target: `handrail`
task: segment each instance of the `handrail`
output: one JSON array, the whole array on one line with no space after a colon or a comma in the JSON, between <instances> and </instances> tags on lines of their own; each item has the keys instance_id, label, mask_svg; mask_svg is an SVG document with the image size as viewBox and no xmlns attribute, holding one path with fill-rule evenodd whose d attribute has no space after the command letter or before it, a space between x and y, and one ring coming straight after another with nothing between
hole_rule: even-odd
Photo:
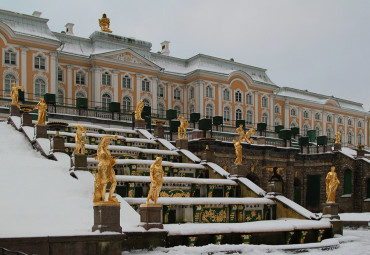
<instances>
[{"instance_id":1,"label":"handrail","mask_svg":"<svg viewBox=\"0 0 370 255\"><path fill-rule=\"evenodd\" d=\"M29 255L25 253L24 252L16 251L12 251L5 248L0 247L0 254L3 255Z\"/></svg>"}]
</instances>

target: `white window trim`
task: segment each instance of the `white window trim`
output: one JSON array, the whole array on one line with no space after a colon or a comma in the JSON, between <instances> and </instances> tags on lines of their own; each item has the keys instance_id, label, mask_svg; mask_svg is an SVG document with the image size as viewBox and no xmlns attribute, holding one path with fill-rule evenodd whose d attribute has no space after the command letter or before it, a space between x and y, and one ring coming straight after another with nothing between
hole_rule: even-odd
<instances>
[{"instance_id":1,"label":"white window trim","mask_svg":"<svg viewBox=\"0 0 370 255\"><path fill-rule=\"evenodd\" d=\"M81 68L79 69L74 71L74 75L72 76L74 76L73 83L75 86L87 86L88 84L88 73L86 72ZM76 81L77 74L78 72L82 72L84 74L84 78L85 84L77 84Z\"/></svg>"},{"instance_id":2,"label":"white window trim","mask_svg":"<svg viewBox=\"0 0 370 255\"><path fill-rule=\"evenodd\" d=\"M11 46L9 46L5 48L4 47L2 52L3 60L2 66L5 67L9 67L14 68L14 67L18 69L19 69L20 58L20 54L18 49L17 51L14 47ZM15 65L11 64L9 64L5 63L5 54L8 50L12 50L16 55L16 63Z\"/></svg>"},{"instance_id":3,"label":"white window trim","mask_svg":"<svg viewBox=\"0 0 370 255\"><path fill-rule=\"evenodd\" d=\"M112 73L108 71L105 71L101 73L101 86L104 87L113 87L113 77ZM108 75L110 78L110 82L109 86L108 84L103 84L103 75Z\"/></svg>"},{"instance_id":4,"label":"white window trim","mask_svg":"<svg viewBox=\"0 0 370 255\"><path fill-rule=\"evenodd\" d=\"M32 54L32 69L33 71L44 72L48 73L49 71L49 57L47 56L42 52L37 52ZM35 57L39 55L41 55L45 60L45 69L39 69L35 68Z\"/></svg>"},{"instance_id":5,"label":"white window trim","mask_svg":"<svg viewBox=\"0 0 370 255\"><path fill-rule=\"evenodd\" d=\"M133 77L129 74L123 74L121 77L121 89L127 89L125 90L129 89L127 90L133 90ZM126 78L127 76L130 80L130 88L124 87L123 86L123 79Z\"/></svg>"}]
</instances>

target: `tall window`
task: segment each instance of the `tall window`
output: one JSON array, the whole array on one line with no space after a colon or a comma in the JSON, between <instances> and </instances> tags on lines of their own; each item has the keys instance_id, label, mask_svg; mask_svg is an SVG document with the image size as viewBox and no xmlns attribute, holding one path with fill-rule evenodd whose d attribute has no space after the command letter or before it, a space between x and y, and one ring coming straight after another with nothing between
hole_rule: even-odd
<instances>
[{"instance_id":1,"label":"tall window","mask_svg":"<svg viewBox=\"0 0 370 255\"><path fill-rule=\"evenodd\" d=\"M163 98L164 96L164 86L160 85L159 84L158 91L158 96Z\"/></svg>"},{"instance_id":2,"label":"tall window","mask_svg":"<svg viewBox=\"0 0 370 255\"><path fill-rule=\"evenodd\" d=\"M161 103L159 103L158 106L158 114L160 118L165 118L165 108L163 104Z\"/></svg>"},{"instance_id":3,"label":"tall window","mask_svg":"<svg viewBox=\"0 0 370 255\"><path fill-rule=\"evenodd\" d=\"M327 122L332 122L332 115L328 115L327 118Z\"/></svg>"},{"instance_id":4,"label":"tall window","mask_svg":"<svg viewBox=\"0 0 370 255\"><path fill-rule=\"evenodd\" d=\"M125 75L122 79L122 88L125 89L131 89L131 78L127 75Z\"/></svg>"},{"instance_id":5,"label":"tall window","mask_svg":"<svg viewBox=\"0 0 370 255\"><path fill-rule=\"evenodd\" d=\"M5 77L4 82L4 90L5 90L4 92L5 96L8 95L10 95L11 91L11 84L14 82L16 82L16 80L15 76L11 74L7 74Z\"/></svg>"},{"instance_id":6,"label":"tall window","mask_svg":"<svg viewBox=\"0 0 370 255\"><path fill-rule=\"evenodd\" d=\"M262 107L266 107L267 109L268 105L268 98L265 96L263 96L261 100Z\"/></svg>"},{"instance_id":7,"label":"tall window","mask_svg":"<svg viewBox=\"0 0 370 255\"><path fill-rule=\"evenodd\" d=\"M307 136L307 133L309 129L309 126L306 124L304 124L303 127L303 136Z\"/></svg>"},{"instance_id":8,"label":"tall window","mask_svg":"<svg viewBox=\"0 0 370 255\"><path fill-rule=\"evenodd\" d=\"M207 104L206 107L206 118L212 118L213 116L213 106L211 104Z\"/></svg>"},{"instance_id":9,"label":"tall window","mask_svg":"<svg viewBox=\"0 0 370 255\"><path fill-rule=\"evenodd\" d=\"M309 117L309 112L308 111L304 111L303 116L304 118L308 119Z\"/></svg>"},{"instance_id":10,"label":"tall window","mask_svg":"<svg viewBox=\"0 0 370 255\"><path fill-rule=\"evenodd\" d=\"M176 109L176 113L178 117L181 113L181 108L179 106L175 106L174 109L175 111Z\"/></svg>"},{"instance_id":11,"label":"tall window","mask_svg":"<svg viewBox=\"0 0 370 255\"><path fill-rule=\"evenodd\" d=\"M315 131L316 129L316 136L320 136L321 131L321 127L320 126L316 126Z\"/></svg>"},{"instance_id":12,"label":"tall window","mask_svg":"<svg viewBox=\"0 0 370 255\"><path fill-rule=\"evenodd\" d=\"M34 95L35 93L35 98L39 98L44 96L45 92L45 81L41 79L36 79L35 84L35 88Z\"/></svg>"},{"instance_id":13,"label":"tall window","mask_svg":"<svg viewBox=\"0 0 370 255\"><path fill-rule=\"evenodd\" d=\"M109 105L111 102L111 96L109 94L105 93L104 95L103 93L102 100L102 109L104 110L108 110Z\"/></svg>"},{"instance_id":14,"label":"tall window","mask_svg":"<svg viewBox=\"0 0 370 255\"><path fill-rule=\"evenodd\" d=\"M223 119L225 122L229 122L230 120L230 109L227 105L224 109L224 114Z\"/></svg>"},{"instance_id":15,"label":"tall window","mask_svg":"<svg viewBox=\"0 0 370 255\"><path fill-rule=\"evenodd\" d=\"M58 68L58 72L57 77L58 75L58 81L63 82L63 69L59 67Z\"/></svg>"},{"instance_id":16,"label":"tall window","mask_svg":"<svg viewBox=\"0 0 370 255\"><path fill-rule=\"evenodd\" d=\"M343 124L343 118L341 117L338 118L338 123L341 124Z\"/></svg>"},{"instance_id":17,"label":"tall window","mask_svg":"<svg viewBox=\"0 0 370 255\"><path fill-rule=\"evenodd\" d=\"M206 97L211 98L213 97L213 88L209 85L207 86L206 87Z\"/></svg>"},{"instance_id":18,"label":"tall window","mask_svg":"<svg viewBox=\"0 0 370 255\"><path fill-rule=\"evenodd\" d=\"M248 110L246 116L246 120L247 124L253 124L253 112L250 110Z\"/></svg>"},{"instance_id":19,"label":"tall window","mask_svg":"<svg viewBox=\"0 0 370 255\"><path fill-rule=\"evenodd\" d=\"M344 192L342 193L347 194L352 194L352 171L348 169L346 171L345 169L344 176Z\"/></svg>"},{"instance_id":20,"label":"tall window","mask_svg":"<svg viewBox=\"0 0 370 255\"><path fill-rule=\"evenodd\" d=\"M358 127L361 128L362 128L362 121L358 121Z\"/></svg>"},{"instance_id":21,"label":"tall window","mask_svg":"<svg viewBox=\"0 0 370 255\"><path fill-rule=\"evenodd\" d=\"M316 120L320 120L321 118L321 117L320 113L315 113L315 118Z\"/></svg>"},{"instance_id":22,"label":"tall window","mask_svg":"<svg viewBox=\"0 0 370 255\"><path fill-rule=\"evenodd\" d=\"M40 54L36 56L35 55L34 62L34 68L37 69L45 70L46 69L45 66L45 58Z\"/></svg>"},{"instance_id":23,"label":"tall window","mask_svg":"<svg viewBox=\"0 0 370 255\"><path fill-rule=\"evenodd\" d=\"M242 95L240 91L236 91L235 94L235 102L242 102Z\"/></svg>"},{"instance_id":24,"label":"tall window","mask_svg":"<svg viewBox=\"0 0 370 255\"><path fill-rule=\"evenodd\" d=\"M142 91L144 91L149 92L150 90L150 84L149 80L145 78L145 79L142 80Z\"/></svg>"},{"instance_id":25,"label":"tall window","mask_svg":"<svg viewBox=\"0 0 370 255\"><path fill-rule=\"evenodd\" d=\"M262 122L267 124L268 122L268 115L266 112L262 114Z\"/></svg>"},{"instance_id":26,"label":"tall window","mask_svg":"<svg viewBox=\"0 0 370 255\"><path fill-rule=\"evenodd\" d=\"M359 133L357 137L358 141L358 145L363 145L363 134L361 133Z\"/></svg>"},{"instance_id":27,"label":"tall window","mask_svg":"<svg viewBox=\"0 0 370 255\"><path fill-rule=\"evenodd\" d=\"M291 110L291 116L296 116L296 110L297 109L293 108Z\"/></svg>"},{"instance_id":28,"label":"tall window","mask_svg":"<svg viewBox=\"0 0 370 255\"><path fill-rule=\"evenodd\" d=\"M189 110L190 114L195 112L195 109L193 104L192 103L189 107Z\"/></svg>"},{"instance_id":29,"label":"tall window","mask_svg":"<svg viewBox=\"0 0 370 255\"><path fill-rule=\"evenodd\" d=\"M131 107L131 101L130 97L126 96L124 98L123 96L122 104L122 108L124 112L126 111L130 111Z\"/></svg>"},{"instance_id":30,"label":"tall window","mask_svg":"<svg viewBox=\"0 0 370 255\"><path fill-rule=\"evenodd\" d=\"M176 100L180 100L181 98L181 92L179 88L175 88L174 93L174 99Z\"/></svg>"},{"instance_id":31,"label":"tall window","mask_svg":"<svg viewBox=\"0 0 370 255\"><path fill-rule=\"evenodd\" d=\"M15 65L16 63L16 53L12 51L14 50L12 50L10 49L5 52L4 61L4 63L7 64Z\"/></svg>"},{"instance_id":32,"label":"tall window","mask_svg":"<svg viewBox=\"0 0 370 255\"><path fill-rule=\"evenodd\" d=\"M331 128L328 128L327 131L327 135L328 139L332 139L333 137L333 132Z\"/></svg>"},{"instance_id":33,"label":"tall window","mask_svg":"<svg viewBox=\"0 0 370 255\"><path fill-rule=\"evenodd\" d=\"M353 122L352 123L352 119L348 119L348 125L351 126L352 126Z\"/></svg>"},{"instance_id":34,"label":"tall window","mask_svg":"<svg viewBox=\"0 0 370 255\"><path fill-rule=\"evenodd\" d=\"M350 131L348 134L348 144L353 144L353 133Z\"/></svg>"},{"instance_id":35,"label":"tall window","mask_svg":"<svg viewBox=\"0 0 370 255\"><path fill-rule=\"evenodd\" d=\"M280 114L280 108L277 104L274 108L274 113L276 114Z\"/></svg>"},{"instance_id":36,"label":"tall window","mask_svg":"<svg viewBox=\"0 0 370 255\"><path fill-rule=\"evenodd\" d=\"M194 87L192 87L189 89L190 99L192 99L194 98Z\"/></svg>"},{"instance_id":37,"label":"tall window","mask_svg":"<svg viewBox=\"0 0 370 255\"><path fill-rule=\"evenodd\" d=\"M241 120L242 118L242 111L239 109L236 110L236 114L235 117L236 115L236 120Z\"/></svg>"},{"instance_id":38,"label":"tall window","mask_svg":"<svg viewBox=\"0 0 370 255\"><path fill-rule=\"evenodd\" d=\"M280 119L276 119L274 123L274 126L276 126L280 125ZM291 124L291 128L293 124L294 127L295 125L295 124L293 121Z\"/></svg>"},{"instance_id":39,"label":"tall window","mask_svg":"<svg viewBox=\"0 0 370 255\"><path fill-rule=\"evenodd\" d=\"M64 104L64 94L63 90L59 89L58 88L57 97L57 104L62 105Z\"/></svg>"},{"instance_id":40,"label":"tall window","mask_svg":"<svg viewBox=\"0 0 370 255\"><path fill-rule=\"evenodd\" d=\"M225 101L230 101L230 93L228 89L225 89L223 92L223 96Z\"/></svg>"},{"instance_id":41,"label":"tall window","mask_svg":"<svg viewBox=\"0 0 370 255\"><path fill-rule=\"evenodd\" d=\"M111 74L110 76L109 72L106 72L102 74L102 85L107 86L111 86Z\"/></svg>"},{"instance_id":42,"label":"tall window","mask_svg":"<svg viewBox=\"0 0 370 255\"><path fill-rule=\"evenodd\" d=\"M85 85L85 76L84 72L80 70L80 72L79 70L76 74L76 84L83 85Z\"/></svg>"},{"instance_id":43,"label":"tall window","mask_svg":"<svg viewBox=\"0 0 370 255\"><path fill-rule=\"evenodd\" d=\"M293 122L290 124L290 128L294 128L298 126L297 125L295 122ZM279 123L279 125L280 125L280 124Z\"/></svg>"},{"instance_id":44,"label":"tall window","mask_svg":"<svg viewBox=\"0 0 370 255\"><path fill-rule=\"evenodd\" d=\"M253 105L253 98L251 93L248 93L246 96L246 104Z\"/></svg>"}]
</instances>

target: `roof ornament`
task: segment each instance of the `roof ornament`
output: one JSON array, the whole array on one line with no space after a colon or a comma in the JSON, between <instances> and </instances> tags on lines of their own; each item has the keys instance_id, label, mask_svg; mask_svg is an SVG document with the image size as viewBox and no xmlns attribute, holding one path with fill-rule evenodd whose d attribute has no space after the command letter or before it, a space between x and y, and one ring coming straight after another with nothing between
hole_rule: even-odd
<instances>
[{"instance_id":1,"label":"roof ornament","mask_svg":"<svg viewBox=\"0 0 370 255\"><path fill-rule=\"evenodd\" d=\"M101 31L109 33L111 33L113 32L109 29L110 25L110 20L105 13L103 14L101 19L99 19L99 26L101 27Z\"/></svg>"}]
</instances>

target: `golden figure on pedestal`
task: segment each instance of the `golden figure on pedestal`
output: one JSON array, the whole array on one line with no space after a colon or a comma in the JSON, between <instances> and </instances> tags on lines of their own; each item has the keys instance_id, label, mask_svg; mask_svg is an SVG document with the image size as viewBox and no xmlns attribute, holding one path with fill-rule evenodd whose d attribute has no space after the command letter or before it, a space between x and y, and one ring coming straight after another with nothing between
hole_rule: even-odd
<instances>
[{"instance_id":1,"label":"golden figure on pedestal","mask_svg":"<svg viewBox=\"0 0 370 255\"><path fill-rule=\"evenodd\" d=\"M73 153L74 154L82 154L84 155L86 151L85 148L85 144L87 139L86 128L79 125L75 125L73 126L77 127L75 138L75 149ZM84 134L84 138L83 136Z\"/></svg>"},{"instance_id":2,"label":"golden figure on pedestal","mask_svg":"<svg viewBox=\"0 0 370 255\"><path fill-rule=\"evenodd\" d=\"M11 105L14 105L19 106L18 102L19 94L18 90L24 91L24 87L22 85L18 86L17 87L15 82L14 82L10 85L12 85L11 91L11 95L12 101Z\"/></svg>"},{"instance_id":3,"label":"golden figure on pedestal","mask_svg":"<svg viewBox=\"0 0 370 255\"><path fill-rule=\"evenodd\" d=\"M236 131L239 135L239 139L238 139L240 143L243 139L244 139L245 135L244 129L242 124L240 124L238 128L237 127Z\"/></svg>"},{"instance_id":4,"label":"golden figure on pedestal","mask_svg":"<svg viewBox=\"0 0 370 255\"><path fill-rule=\"evenodd\" d=\"M335 136L335 144L341 144L341 133L342 132L338 131Z\"/></svg>"},{"instance_id":5,"label":"golden figure on pedestal","mask_svg":"<svg viewBox=\"0 0 370 255\"><path fill-rule=\"evenodd\" d=\"M99 26L101 27L101 31L108 32L108 33L112 33L113 32L109 29L110 25L110 19L108 18L107 17L105 13L103 14L101 19L99 19Z\"/></svg>"},{"instance_id":6,"label":"golden figure on pedestal","mask_svg":"<svg viewBox=\"0 0 370 255\"><path fill-rule=\"evenodd\" d=\"M150 170L150 177L151 179L150 188L146 202L147 206L149 204L149 200L152 200L156 205L159 196L163 181L164 172L162 166L162 159L161 157L157 157L154 163L151 165Z\"/></svg>"},{"instance_id":7,"label":"golden figure on pedestal","mask_svg":"<svg viewBox=\"0 0 370 255\"><path fill-rule=\"evenodd\" d=\"M252 138L250 137L256 133L256 129L254 127L248 131L245 135L243 139L243 141L248 142L246 143L254 144L254 142Z\"/></svg>"},{"instance_id":8,"label":"golden figure on pedestal","mask_svg":"<svg viewBox=\"0 0 370 255\"><path fill-rule=\"evenodd\" d=\"M45 103L44 98L41 98L39 102L36 106L38 110L38 120L37 125L45 125L46 117L47 104Z\"/></svg>"},{"instance_id":9,"label":"golden figure on pedestal","mask_svg":"<svg viewBox=\"0 0 370 255\"><path fill-rule=\"evenodd\" d=\"M114 139L117 140L117 136L105 135L101 140L98 146L97 152L97 156L94 158L99 160L98 169L98 173L95 174L95 188L93 202L101 202L101 201L105 202L109 201L110 202L118 202L116 196L113 196L117 183L115 176L115 173L113 167L116 163L116 159L112 157L108 149L110 143L110 139ZM105 196L107 184L110 182L111 184L108 200L106 200Z\"/></svg>"},{"instance_id":10,"label":"golden figure on pedestal","mask_svg":"<svg viewBox=\"0 0 370 255\"><path fill-rule=\"evenodd\" d=\"M142 98L137 105L135 112L135 120L143 120L141 116L142 110L143 112L144 104Z\"/></svg>"},{"instance_id":11,"label":"golden figure on pedestal","mask_svg":"<svg viewBox=\"0 0 370 255\"><path fill-rule=\"evenodd\" d=\"M235 149L236 158L234 164L237 165L242 165L242 146L239 139L238 141L234 140L233 140L234 145Z\"/></svg>"},{"instance_id":12,"label":"golden figure on pedestal","mask_svg":"<svg viewBox=\"0 0 370 255\"><path fill-rule=\"evenodd\" d=\"M335 203L335 194L338 186L340 182L338 178L337 179L337 174L335 171L335 166L331 166L331 171L327 174L326 179L326 191L327 199L326 203Z\"/></svg>"},{"instance_id":13,"label":"golden figure on pedestal","mask_svg":"<svg viewBox=\"0 0 370 255\"><path fill-rule=\"evenodd\" d=\"M178 139L185 139L185 140L187 139L187 135L186 133L188 125L188 121L186 120L185 120L184 116L180 114L178 118L178 119L180 122L181 123L179 127L178 128Z\"/></svg>"}]
</instances>

